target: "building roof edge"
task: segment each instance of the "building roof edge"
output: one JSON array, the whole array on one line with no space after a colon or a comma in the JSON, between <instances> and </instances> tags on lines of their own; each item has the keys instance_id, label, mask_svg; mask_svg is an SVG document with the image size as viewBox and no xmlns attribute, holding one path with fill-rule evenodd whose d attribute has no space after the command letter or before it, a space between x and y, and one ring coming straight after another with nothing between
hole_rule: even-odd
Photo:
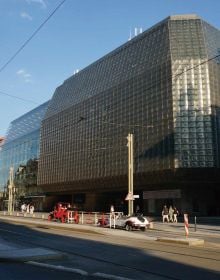
<instances>
[{"instance_id":1,"label":"building roof edge","mask_svg":"<svg viewBox=\"0 0 220 280\"><path fill-rule=\"evenodd\" d=\"M176 15L170 15L169 18L171 20L182 20L197 19L201 19L201 17L200 17L196 14L180 14Z\"/></svg>"}]
</instances>

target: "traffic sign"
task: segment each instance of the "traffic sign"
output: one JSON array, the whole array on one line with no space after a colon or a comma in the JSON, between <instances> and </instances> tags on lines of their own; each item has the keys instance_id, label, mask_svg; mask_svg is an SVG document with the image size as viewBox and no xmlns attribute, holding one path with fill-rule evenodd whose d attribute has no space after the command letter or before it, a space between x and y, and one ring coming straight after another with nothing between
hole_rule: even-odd
<instances>
[{"instance_id":1,"label":"traffic sign","mask_svg":"<svg viewBox=\"0 0 220 280\"><path fill-rule=\"evenodd\" d=\"M125 200L134 200L134 195L130 192L129 192L126 197Z\"/></svg>"},{"instance_id":2,"label":"traffic sign","mask_svg":"<svg viewBox=\"0 0 220 280\"><path fill-rule=\"evenodd\" d=\"M133 195L134 199L137 198L139 198L139 195Z\"/></svg>"}]
</instances>

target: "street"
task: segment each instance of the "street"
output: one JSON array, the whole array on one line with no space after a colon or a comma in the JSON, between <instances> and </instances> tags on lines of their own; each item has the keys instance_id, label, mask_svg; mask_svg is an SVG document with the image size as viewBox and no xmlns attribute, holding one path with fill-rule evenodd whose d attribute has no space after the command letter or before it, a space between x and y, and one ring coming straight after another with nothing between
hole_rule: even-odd
<instances>
[{"instance_id":1,"label":"street","mask_svg":"<svg viewBox=\"0 0 220 280\"><path fill-rule=\"evenodd\" d=\"M78 275L80 274L75 274L67 272L51 269L47 268L47 269L35 266L32 266L28 264L18 263L0 263L0 269L1 279L12 280L21 280L25 279L40 280L38 279L45 280L52 279L56 280L61 279L67 280L72 279L84 280L93 279L95 278L90 278L83 276Z\"/></svg>"},{"instance_id":2,"label":"street","mask_svg":"<svg viewBox=\"0 0 220 280\"><path fill-rule=\"evenodd\" d=\"M16 248L44 248L58 252L60 257L51 259L36 259L12 264L1 261L0 268L1 275L5 275L4 279L27 279L26 275L34 274L37 280L37 274L42 279L58 279L62 274L62 279L106 279L110 276L114 279L188 279L219 279L220 265L220 247L209 246L209 241L206 246L193 247L177 244L170 244L157 242L150 237L155 234L159 234L155 231L138 232L129 232L111 229L112 234L108 234L82 229L79 225L78 230L55 229L50 227L51 223L46 226L32 225L18 225L0 222L0 239ZM214 239L219 242L218 235ZM11 267L13 266L13 274ZM69 272L65 271L69 268Z\"/></svg>"}]
</instances>

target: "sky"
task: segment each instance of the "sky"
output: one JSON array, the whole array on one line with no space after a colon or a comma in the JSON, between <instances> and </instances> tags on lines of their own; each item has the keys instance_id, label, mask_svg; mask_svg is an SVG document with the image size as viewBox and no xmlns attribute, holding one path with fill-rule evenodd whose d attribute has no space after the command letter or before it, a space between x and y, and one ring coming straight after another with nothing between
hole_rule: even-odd
<instances>
[{"instance_id":1,"label":"sky","mask_svg":"<svg viewBox=\"0 0 220 280\"><path fill-rule=\"evenodd\" d=\"M55 89L60 85L77 70L81 70L87 66L124 43L129 39L131 33L133 37L135 28L147 29L170 15L179 14L196 14L220 30L220 0L66 0L63 4L50 18L20 52L2 70L2 68L34 33L63 0L0 0L0 70L0 115L0 136L5 136L10 123L14 120L52 98Z\"/></svg>"}]
</instances>

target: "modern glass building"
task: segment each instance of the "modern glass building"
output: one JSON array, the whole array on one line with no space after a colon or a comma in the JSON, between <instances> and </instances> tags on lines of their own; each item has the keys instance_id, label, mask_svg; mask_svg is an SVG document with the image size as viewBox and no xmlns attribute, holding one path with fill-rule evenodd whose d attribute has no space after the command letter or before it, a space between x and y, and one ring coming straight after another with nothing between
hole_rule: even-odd
<instances>
[{"instance_id":1,"label":"modern glass building","mask_svg":"<svg viewBox=\"0 0 220 280\"><path fill-rule=\"evenodd\" d=\"M128 191L128 159L127 136L129 132L134 134L134 192L141 197L134 204L139 204L146 215L160 213L164 203L176 205L180 210L203 214L220 214L219 202L220 194L219 181L220 151L220 32L196 15L176 15L167 18L74 75L57 88L54 94L42 123L38 184L44 192L58 199L63 198L70 199L86 210L108 210L110 204L114 203L118 209L124 209L126 195Z\"/></svg>"},{"instance_id":2,"label":"modern glass building","mask_svg":"<svg viewBox=\"0 0 220 280\"><path fill-rule=\"evenodd\" d=\"M7 133L5 141L0 152L0 186L1 192L7 193L7 188L9 176L10 167L13 167L14 171L14 181L17 195L17 199L30 195L37 192L37 180L38 160L39 156L40 126L49 102L47 102L29 112L15 120L11 122L10 126Z\"/></svg>"}]
</instances>

